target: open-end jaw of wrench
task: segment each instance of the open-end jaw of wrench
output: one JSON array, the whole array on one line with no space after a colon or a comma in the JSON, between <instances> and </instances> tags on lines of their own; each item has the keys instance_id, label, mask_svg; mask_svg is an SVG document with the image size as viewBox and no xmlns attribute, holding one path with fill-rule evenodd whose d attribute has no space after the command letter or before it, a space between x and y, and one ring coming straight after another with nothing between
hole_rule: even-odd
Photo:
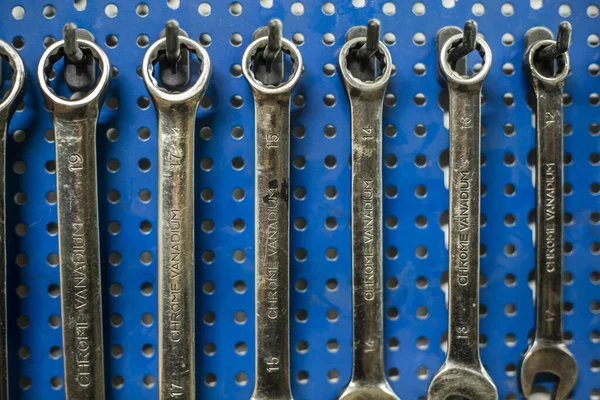
<instances>
[{"instance_id":1,"label":"open-end jaw of wrench","mask_svg":"<svg viewBox=\"0 0 600 400\"><path fill-rule=\"evenodd\" d=\"M54 43L45 51L40 60L37 75L41 90L54 123L55 136L60 279L65 385L65 395L67 399L86 400L104 399L105 391L102 335L101 272L100 267L96 151L96 126L98 117L109 82L111 67L107 56L101 48L93 42L77 38L77 45L86 54L90 54L99 61L100 77L89 93L79 92L76 100L69 100L56 94L50 86L49 77L53 65L65 55L65 40Z\"/></svg>"},{"instance_id":2,"label":"open-end jaw of wrench","mask_svg":"<svg viewBox=\"0 0 600 400\"><path fill-rule=\"evenodd\" d=\"M196 390L195 377L194 229L194 144L196 113L200 102L207 88L211 73L211 64L208 53L199 44L184 36L178 35L175 29L175 38L169 36L159 39L149 48L144 57L142 68L143 79L155 106L158 120L158 283L159 332L158 349L159 373L159 399L194 399ZM170 91L160 87L153 75L154 66L164 53L172 50L170 40L177 49L182 48L197 55L201 68L198 79L193 85L181 92Z\"/></svg>"},{"instance_id":3,"label":"open-end jaw of wrench","mask_svg":"<svg viewBox=\"0 0 600 400\"><path fill-rule=\"evenodd\" d=\"M255 121L255 333L256 350L254 391L250 399L292 399L290 383L289 344L289 217L290 97L302 73L303 65L301 54L294 44L281 36L280 21L274 20L269 25L272 34L258 37L249 45L243 56L242 69L254 96ZM288 53L293 63L293 69L288 79L281 83L270 85L263 81L271 82L263 65L254 65L258 62L277 62L279 52ZM269 54L273 49L275 54Z\"/></svg>"},{"instance_id":4,"label":"open-end jaw of wrench","mask_svg":"<svg viewBox=\"0 0 600 400\"><path fill-rule=\"evenodd\" d=\"M481 362L479 351L479 282L480 242L479 238L480 222L480 143L481 121L481 92L484 79L490 70L492 60L491 51L484 39L477 35L477 26L472 20L465 24L465 32L448 38L438 53L439 70L447 82L449 93L450 158L449 163L450 176L449 235L449 311L448 347L446 360L431 381L428 391L428 400L442 400L457 396L471 400L498 400L496 388ZM482 69L471 77L457 72L454 67L459 59L466 56L471 50L476 50L482 58Z\"/></svg>"},{"instance_id":5,"label":"open-end jaw of wrench","mask_svg":"<svg viewBox=\"0 0 600 400\"><path fill-rule=\"evenodd\" d=\"M576 383L578 372L576 360L563 341L562 336L562 323L563 201L563 102L562 97L564 85L569 72L569 57L567 52L570 40L571 27L568 22L563 22L559 28L559 33L556 41L552 40L552 34L544 28L533 28L526 34L526 38L538 35L528 46L523 60L525 70L529 75L537 98L536 125L536 155L537 159L536 178L536 327L534 340L523 358L520 377L523 394L528 397L532 392L536 375L543 373L552 374L560 381L553 387L552 399L559 400L566 399Z\"/></svg>"},{"instance_id":6,"label":"open-end jaw of wrench","mask_svg":"<svg viewBox=\"0 0 600 400\"><path fill-rule=\"evenodd\" d=\"M6 218L6 146L8 127L11 118L23 97L26 74L24 64L17 51L4 41L0 40L0 57L6 59L13 71L11 88L0 101L0 220L0 399L8 399L8 381L7 316L7 291L6 230L5 222Z\"/></svg>"},{"instance_id":7,"label":"open-end jaw of wrench","mask_svg":"<svg viewBox=\"0 0 600 400\"><path fill-rule=\"evenodd\" d=\"M383 346L383 293L382 190L382 114L384 95L391 75L392 61L389 51L379 39L379 21L371 20L365 34L356 36L350 32L339 56L339 67L349 97L351 113L352 173L352 260L353 314L353 359L351 380L338 394L337 399L399 400L385 377Z\"/></svg>"}]
</instances>

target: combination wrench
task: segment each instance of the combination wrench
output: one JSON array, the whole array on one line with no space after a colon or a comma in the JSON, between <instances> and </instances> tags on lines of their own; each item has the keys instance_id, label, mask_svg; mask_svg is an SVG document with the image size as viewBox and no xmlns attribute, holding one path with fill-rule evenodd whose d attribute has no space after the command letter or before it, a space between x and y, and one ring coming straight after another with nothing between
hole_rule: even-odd
<instances>
[{"instance_id":1,"label":"combination wrench","mask_svg":"<svg viewBox=\"0 0 600 400\"><path fill-rule=\"evenodd\" d=\"M24 64L17 51L4 41L0 40L0 57L8 62L12 69L12 86L0 101L0 165L2 169L0 173L0 400L7 400L9 392L8 365L7 322L7 278L6 241L6 167L6 143L9 123L12 116L23 98L26 73Z\"/></svg>"},{"instance_id":2,"label":"combination wrench","mask_svg":"<svg viewBox=\"0 0 600 400\"><path fill-rule=\"evenodd\" d=\"M169 21L165 37L158 40L146 52L142 66L143 79L155 106L158 120L158 300L159 317L158 362L159 399L194 399L196 390L195 377L195 340L194 261L194 144L196 111L207 88L211 73L211 63L207 52L196 42L180 34L175 21ZM153 75L154 66L162 55L178 52L180 48L195 53L200 61L200 71L197 81L183 92L172 91L161 87ZM174 57L172 67L177 68L178 57Z\"/></svg>"},{"instance_id":3,"label":"combination wrench","mask_svg":"<svg viewBox=\"0 0 600 400\"><path fill-rule=\"evenodd\" d=\"M383 336L383 253L382 214L382 115L385 92L391 75L392 59L387 47L379 40L379 21L371 20L367 28L357 27L350 30L346 36L346 42L340 51L339 66L349 100L351 112L352 187L352 268L353 330L353 355L352 374L349 382L338 394L338 399L399 400L386 379L384 367Z\"/></svg>"},{"instance_id":4,"label":"combination wrench","mask_svg":"<svg viewBox=\"0 0 600 400\"><path fill-rule=\"evenodd\" d=\"M281 23L275 19L269 23L268 36L257 35L243 54L242 71L249 84L254 97L255 123L255 303L255 341L256 345L254 390L251 399L292 399L290 384L289 355L289 176L290 97L301 75L303 66L301 54L294 44L281 36ZM283 53L287 53L293 62L293 68L286 82L272 82L265 72L278 70L278 66L274 65Z\"/></svg>"},{"instance_id":5,"label":"combination wrench","mask_svg":"<svg viewBox=\"0 0 600 400\"><path fill-rule=\"evenodd\" d=\"M102 49L91 41L77 38L75 43L86 57L93 57L99 61L100 76L94 88L88 93L76 92L71 100L56 94L50 86L49 78L54 64L65 55L65 41L61 40L51 45L41 57L37 72L38 81L48 109L53 119L55 135L60 281L65 384L66 399L87 400L103 399L105 394L102 335L101 273L100 266L96 152L96 126L98 117L109 82L111 69L108 58Z\"/></svg>"},{"instance_id":6,"label":"combination wrench","mask_svg":"<svg viewBox=\"0 0 600 400\"><path fill-rule=\"evenodd\" d=\"M439 70L449 89L449 132L450 136L449 163L450 178L449 183L449 306L448 344L446 360L433 378L428 389L428 400L443 400L453 396L460 396L472 400L498 400L497 389L481 363L479 349L479 306L480 242L479 238L480 222L480 168L481 94L483 82L490 69L492 61L491 50L483 38L477 35L477 24L473 21L467 21L464 32L448 37L438 53ZM482 69L471 76L456 71L456 64L475 49L482 57Z\"/></svg>"},{"instance_id":7,"label":"combination wrench","mask_svg":"<svg viewBox=\"0 0 600 400\"><path fill-rule=\"evenodd\" d=\"M543 27L532 28L526 35L526 50L523 61L525 70L530 77L533 88L536 94L536 150L537 164L535 173L536 185L536 328L533 342L524 356L521 367L521 385L523 393L527 398L532 392L535 376L541 373L550 373L559 379L558 384L553 387L552 398L556 400L566 399L576 383L578 373L577 364L572 354L562 340L562 314L563 208L563 103L562 94L570 63L567 51L570 43L571 25L567 22L561 22L556 41L552 40L552 33Z\"/></svg>"}]
</instances>

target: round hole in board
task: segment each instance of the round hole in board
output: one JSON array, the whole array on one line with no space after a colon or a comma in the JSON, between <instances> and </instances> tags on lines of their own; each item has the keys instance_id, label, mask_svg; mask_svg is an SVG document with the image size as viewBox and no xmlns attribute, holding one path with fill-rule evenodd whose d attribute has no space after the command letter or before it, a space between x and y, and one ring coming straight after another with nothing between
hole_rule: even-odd
<instances>
[{"instance_id":1,"label":"round hole in board","mask_svg":"<svg viewBox=\"0 0 600 400\"><path fill-rule=\"evenodd\" d=\"M559 15L564 18L568 18L571 14L571 7L567 4L563 4L559 6Z\"/></svg>"},{"instance_id":2,"label":"round hole in board","mask_svg":"<svg viewBox=\"0 0 600 400\"><path fill-rule=\"evenodd\" d=\"M295 33L294 33L292 37L292 40L296 46L302 46L304 43L305 39L303 34L299 32Z\"/></svg>"},{"instance_id":3,"label":"round hole in board","mask_svg":"<svg viewBox=\"0 0 600 400\"><path fill-rule=\"evenodd\" d=\"M207 33L203 33L202 35L201 33L199 40L201 45L205 47L211 46L212 40L211 36Z\"/></svg>"},{"instance_id":4,"label":"round hole in board","mask_svg":"<svg viewBox=\"0 0 600 400\"><path fill-rule=\"evenodd\" d=\"M242 44L243 40L242 35L238 33L233 33L230 37L230 44L235 47L239 47Z\"/></svg>"},{"instance_id":5,"label":"round hole in board","mask_svg":"<svg viewBox=\"0 0 600 400\"><path fill-rule=\"evenodd\" d=\"M330 2L325 2L322 7L322 11L324 14L329 16L334 14L335 12L335 6L334 4Z\"/></svg>"},{"instance_id":6,"label":"round hole in board","mask_svg":"<svg viewBox=\"0 0 600 400\"><path fill-rule=\"evenodd\" d=\"M416 33L415 33L413 37L413 43L418 46L421 46L425 44L426 38L424 34L420 32Z\"/></svg>"},{"instance_id":7,"label":"round hole in board","mask_svg":"<svg viewBox=\"0 0 600 400\"><path fill-rule=\"evenodd\" d=\"M389 32L385 34L384 35L383 39L385 44L389 46L393 46L396 42L396 38L395 34Z\"/></svg>"},{"instance_id":8,"label":"round hole in board","mask_svg":"<svg viewBox=\"0 0 600 400\"><path fill-rule=\"evenodd\" d=\"M394 15L396 12L396 6L392 2L388 2L383 5L382 10L385 15L390 16Z\"/></svg>"},{"instance_id":9,"label":"round hole in board","mask_svg":"<svg viewBox=\"0 0 600 400\"><path fill-rule=\"evenodd\" d=\"M415 4L414 2L412 9L413 13L417 16L421 16L425 14L426 10L424 3L420 2L416 2Z\"/></svg>"},{"instance_id":10,"label":"round hole in board","mask_svg":"<svg viewBox=\"0 0 600 400\"><path fill-rule=\"evenodd\" d=\"M471 10L473 14L473 15L478 16L478 17L483 15L485 12L485 8L483 4L478 2L478 3L473 4Z\"/></svg>"},{"instance_id":11,"label":"round hole in board","mask_svg":"<svg viewBox=\"0 0 600 400\"><path fill-rule=\"evenodd\" d=\"M17 6L13 7L11 12L12 16L15 20L20 20L24 18L25 14L25 9L21 6Z\"/></svg>"},{"instance_id":12,"label":"round hole in board","mask_svg":"<svg viewBox=\"0 0 600 400\"><path fill-rule=\"evenodd\" d=\"M538 10L542 8L543 6L543 0L530 0L530 7L534 10Z\"/></svg>"},{"instance_id":13,"label":"round hole in board","mask_svg":"<svg viewBox=\"0 0 600 400\"><path fill-rule=\"evenodd\" d=\"M78 11L83 11L86 9L87 5L87 0L74 0L74 8Z\"/></svg>"},{"instance_id":14,"label":"round hole in board","mask_svg":"<svg viewBox=\"0 0 600 400\"><path fill-rule=\"evenodd\" d=\"M111 3L105 6L105 15L110 18L115 18L118 14L118 7L114 4Z\"/></svg>"},{"instance_id":15,"label":"round hole in board","mask_svg":"<svg viewBox=\"0 0 600 400\"><path fill-rule=\"evenodd\" d=\"M205 2L202 2L198 7L198 12L201 16L206 17L210 15L212 9L210 4Z\"/></svg>"},{"instance_id":16,"label":"round hole in board","mask_svg":"<svg viewBox=\"0 0 600 400\"><path fill-rule=\"evenodd\" d=\"M177 10L180 6L180 0L167 0L167 3L168 7L174 10Z\"/></svg>"},{"instance_id":17,"label":"round hole in board","mask_svg":"<svg viewBox=\"0 0 600 400\"><path fill-rule=\"evenodd\" d=\"M504 45L508 47L513 45L514 43L514 36L510 33L506 33L502 35L502 40L501 38L503 45Z\"/></svg>"},{"instance_id":18,"label":"round hole in board","mask_svg":"<svg viewBox=\"0 0 600 400\"><path fill-rule=\"evenodd\" d=\"M514 13L514 6L510 3L504 3L501 8L501 12L504 16L508 17L513 15Z\"/></svg>"},{"instance_id":19,"label":"round hole in board","mask_svg":"<svg viewBox=\"0 0 600 400\"><path fill-rule=\"evenodd\" d=\"M296 2L291 5L291 10L292 14L297 15L295 16L300 16L304 14L304 5L300 2Z\"/></svg>"},{"instance_id":20,"label":"round hole in board","mask_svg":"<svg viewBox=\"0 0 600 400\"><path fill-rule=\"evenodd\" d=\"M425 75L426 71L426 67L425 64L418 62L420 63L416 63L413 68L414 73L418 76L422 76Z\"/></svg>"},{"instance_id":21,"label":"round hole in board","mask_svg":"<svg viewBox=\"0 0 600 400\"><path fill-rule=\"evenodd\" d=\"M56 10L54 6L50 5L48 5L43 8L43 14L46 19L50 19L54 18L56 14Z\"/></svg>"},{"instance_id":22,"label":"round hole in board","mask_svg":"<svg viewBox=\"0 0 600 400\"><path fill-rule=\"evenodd\" d=\"M148 5L144 3L141 3L136 6L136 14L140 17L144 18L144 17L148 16L149 12L149 7Z\"/></svg>"},{"instance_id":23,"label":"round hole in board","mask_svg":"<svg viewBox=\"0 0 600 400\"><path fill-rule=\"evenodd\" d=\"M325 33L322 38L323 43L327 46L332 46L335 42L335 36L331 33L327 32L329 33Z\"/></svg>"},{"instance_id":24,"label":"round hole in board","mask_svg":"<svg viewBox=\"0 0 600 400\"><path fill-rule=\"evenodd\" d=\"M238 16L242 14L243 7L242 7L241 3L237 2L232 2L229 8L229 10L230 14L234 16Z\"/></svg>"}]
</instances>

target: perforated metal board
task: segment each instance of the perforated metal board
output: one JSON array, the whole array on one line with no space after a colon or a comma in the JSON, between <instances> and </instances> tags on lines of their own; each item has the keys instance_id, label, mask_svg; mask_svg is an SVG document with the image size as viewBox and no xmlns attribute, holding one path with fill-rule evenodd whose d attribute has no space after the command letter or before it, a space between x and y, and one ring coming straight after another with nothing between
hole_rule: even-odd
<instances>
[{"instance_id":1,"label":"perforated metal board","mask_svg":"<svg viewBox=\"0 0 600 400\"><path fill-rule=\"evenodd\" d=\"M580 375L573 399L600 399L600 122L598 65L600 61L598 2L594 0L543 0L497 1L426 1L338 0L324 5L323 0L240 0L236 4L223 0L146 0L144 6L132 1L4 0L0 3L0 38L18 46L29 75L24 106L12 120L8 142L7 176L10 378L13 397L27 399L59 399L64 397L58 284L54 157L50 116L44 109L34 73L48 37L60 38L63 24L72 21L92 32L118 70L97 128L107 387L110 399L157 398L156 196L156 118L137 70L148 42L155 41L166 20L175 17L190 36L206 45L215 67L208 92L198 115L196 148L197 314L198 397L209 399L248 399L253 383L253 99L238 65L255 29L275 16L284 22L284 35L299 42L306 66L292 105L291 180L291 370L293 390L296 399L330 399L348 381L351 370L351 348L349 107L338 73L329 76L347 29L379 17L396 67L386 98L384 152L384 208L386 369L392 385L402 399L424 399L428 383L442 362L447 313L440 281L448 263L441 222L449 201L442 168L449 138L437 100L441 90L435 75L435 34L439 28L474 18L493 51L493 67L484 84L485 103L483 107L482 225L481 353L503 399L520 399L516 370L534 321L531 283L535 252L528 218L535 204L529 153L535 147L531 112L525 103L529 85L521 70L524 32L532 26L544 25L554 30L563 18L573 23L572 74L568 79L565 113L565 336L579 363Z\"/></svg>"}]
</instances>

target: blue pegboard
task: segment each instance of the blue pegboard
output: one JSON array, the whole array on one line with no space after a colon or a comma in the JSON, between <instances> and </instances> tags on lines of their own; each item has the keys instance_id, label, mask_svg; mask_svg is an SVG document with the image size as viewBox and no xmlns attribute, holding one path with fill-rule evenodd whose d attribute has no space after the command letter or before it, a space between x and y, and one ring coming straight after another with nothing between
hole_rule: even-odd
<instances>
[{"instance_id":1,"label":"blue pegboard","mask_svg":"<svg viewBox=\"0 0 600 400\"><path fill-rule=\"evenodd\" d=\"M196 158L197 294L197 365L199 398L213 399L246 399L252 391L254 357L253 284L253 98L238 65L255 29L276 16L284 22L284 35L300 45L306 69L296 90L292 108L291 175L291 372L295 399L330 399L348 381L351 371L350 136L348 100L335 66L346 30L373 17L379 18L397 70L389 85L384 112L384 244L386 369L392 386L404 400L424 399L429 381L443 361L447 314L441 282L448 263L442 227L449 204L443 168L447 162L448 134L438 99L441 89L435 75L435 33L444 25L460 25L474 17L493 51L493 65L484 85L482 156L482 226L481 353L502 399L520 399L516 369L534 322L531 282L534 259L531 223L534 195L529 153L534 147L532 116L525 99L530 87L521 69L524 32L535 24L555 28L563 18L573 23L572 74L567 80L565 114L565 337L579 364L580 374L573 398L600 399L600 168L599 50L600 20L597 0L442 1L324 0L240 0L234 3L221 0L146 0L145 5L126 0L54 0L1 0L0 38L16 45L28 69L26 100L11 122L7 163L10 380L14 398L56 400L64 397L58 284L54 152L51 117L44 109L34 73L46 42L61 36L62 25L71 21L92 32L116 68L98 127L99 196L103 278L107 392L112 399L157 398L156 196L156 117L137 69L149 43L155 41L166 20L175 17L190 36L206 45L214 66L209 89L198 113Z\"/></svg>"}]
</instances>

